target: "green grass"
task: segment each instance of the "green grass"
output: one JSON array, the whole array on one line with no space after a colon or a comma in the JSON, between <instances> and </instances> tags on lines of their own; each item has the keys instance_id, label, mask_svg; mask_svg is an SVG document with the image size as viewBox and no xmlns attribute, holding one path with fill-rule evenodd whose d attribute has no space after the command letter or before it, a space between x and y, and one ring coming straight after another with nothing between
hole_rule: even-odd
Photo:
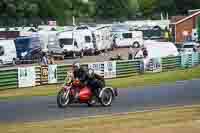
<instances>
[{"instance_id":1,"label":"green grass","mask_svg":"<svg viewBox=\"0 0 200 133\"><path fill-rule=\"evenodd\" d=\"M198 65L198 67L190 69L180 70L171 71L159 73L151 74L147 74L141 75L125 78L114 79L107 81L107 84L114 87L119 88L124 88L140 86L157 85L163 83L172 83L181 80L189 80L197 78L200 78L200 68Z\"/></svg>"},{"instance_id":2,"label":"green grass","mask_svg":"<svg viewBox=\"0 0 200 133\"><path fill-rule=\"evenodd\" d=\"M199 123L195 124L195 120L199 120L200 116L200 108L197 104L197 106L184 107L174 108L169 108L163 109L156 111L150 112L152 111L146 112L139 112L117 115L110 115L101 117L85 118L73 120L68 120L46 121L42 122L24 123L5 123L0 125L0 129L2 133L46 133L84 133L129 133L136 132L135 128L136 129L148 129L146 130L149 131L144 133L156 133L149 130L152 128L166 128L164 127L183 129L179 132L186 133L190 132L194 133L193 130L187 131L185 132L183 127L188 126L188 123L191 123L193 129L199 129ZM161 130L159 131L165 132L165 130ZM141 130L137 132L142 132Z\"/></svg>"},{"instance_id":3,"label":"green grass","mask_svg":"<svg viewBox=\"0 0 200 133\"><path fill-rule=\"evenodd\" d=\"M148 74L133 76L133 77L114 79L108 80L106 81L107 85L107 86L111 86L115 88L133 88L133 89L139 86L157 85L163 83L171 83L175 82L179 80L188 80L198 78L200 78L200 66L190 69L182 70L178 70L166 72L159 73L153 74ZM4 90L0 91L0 99L10 99L23 98L35 96L52 96L57 94L61 87L61 85L46 85L48 86L43 86L28 88L14 89L8 90Z\"/></svg>"}]
</instances>

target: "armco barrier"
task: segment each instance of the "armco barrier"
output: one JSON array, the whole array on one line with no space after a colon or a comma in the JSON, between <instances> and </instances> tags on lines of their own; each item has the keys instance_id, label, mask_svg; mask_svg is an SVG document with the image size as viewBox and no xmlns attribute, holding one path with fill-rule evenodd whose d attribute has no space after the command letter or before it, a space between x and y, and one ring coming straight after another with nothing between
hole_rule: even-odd
<instances>
[{"instance_id":1,"label":"armco barrier","mask_svg":"<svg viewBox=\"0 0 200 133\"><path fill-rule=\"evenodd\" d=\"M162 71L168 71L178 69L183 69L192 67L196 65L200 64L200 54L198 53L193 53L195 54L187 55L182 55L175 57L169 57L163 58L161 59L162 67ZM116 61L116 78L127 77L133 76L139 74L143 65L141 63L143 62L141 58L136 60L122 61ZM18 68L13 68L11 69L7 68L9 69L4 69L0 70L0 90L3 89L8 89L17 88L18 86ZM63 64L59 64L61 65L57 65L56 78L56 82L53 83L63 83L67 75L67 74L71 69L71 65ZM111 68L107 68L108 66L105 67L105 62L100 62L98 63L91 64L92 66L94 65L96 69L102 73L108 73L107 71L109 70L106 70ZM36 85L43 85L41 81L42 77L41 66L35 66L36 80ZM83 64L81 65L87 68L88 64ZM48 76L48 71L45 71L45 73ZM47 78L47 85L48 83L48 77ZM99 63L101 67L100 69L99 67Z\"/></svg>"},{"instance_id":2,"label":"armco barrier","mask_svg":"<svg viewBox=\"0 0 200 133\"><path fill-rule=\"evenodd\" d=\"M170 57L162 58L162 71L167 71L174 70L178 68L180 68L181 64L181 56L176 56L178 57Z\"/></svg>"},{"instance_id":3,"label":"armco barrier","mask_svg":"<svg viewBox=\"0 0 200 133\"><path fill-rule=\"evenodd\" d=\"M192 54L181 54L181 67L184 68L190 68L199 64L200 62L200 54L198 53L194 53Z\"/></svg>"},{"instance_id":4,"label":"armco barrier","mask_svg":"<svg viewBox=\"0 0 200 133\"><path fill-rule=\"evenodd\" d=\"M17 88L18 86L18 69L6 69L8 70L3 69L5 70L0 70L0 90L3 89L10 89Z\"/></svg>"},{"instance_id":5,"label":"armco barrier","mask_svg":"<svg viewBox=\"0 0 200 133\"><path fill-rule=\"evenodd\" d=\"M41 85L41 67L40 66L36 66L35 68L36 74L36 84L37 86Z\"/></svg>"},{"instance_id":6,"label":"armco barrier","mask_svg":"<svg viewBox=\"0 0 200 133\"><path fill-rule=\"evenodd\" d=\"M134 60L136 61L121 61L117 62L116 66L117 78L126 77L133 76L140 72L140 62L142 61L138 60Z\"/></svg>"},{"instance_id":7,"label":"armco barrier","mask_svg":"<svg viewBox=\"0 0 200 133\"><path fill-rule=\"evenodd\" d=\"M58 65L57 68L57 77L58 83L63 83L67 75L67 72L70 70L71 66L69 65L65 65L61 64L63 65Z\"/></svg>"}]
</instances>

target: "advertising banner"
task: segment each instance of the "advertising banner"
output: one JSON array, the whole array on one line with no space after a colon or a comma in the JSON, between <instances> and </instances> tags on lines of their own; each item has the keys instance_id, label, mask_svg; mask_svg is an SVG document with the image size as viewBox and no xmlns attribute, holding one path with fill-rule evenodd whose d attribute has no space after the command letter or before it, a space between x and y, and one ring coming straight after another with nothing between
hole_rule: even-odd
<instances>
[{"instance_id":1,"label":"advertising banner","mask_svg":"<svg viewBox=\"0 0 200 133\"><path fill-rule=\"evenodd\" d=\"M144 66L145 64L144 68L145 66L145 72L154 72L152 73L162 72L162 62L161 58L155 58L151 59L149 61L145 61Z\"/></svg>"},{"instance_id":2,"label":"advertising banner","mask_svg":"<svg viewBox=\"0 0 200 133\"><path fill-rule=\"evenodd\" d=\"M53 84L53 83L57 83L57 65L49 65L48 68L48 83Z\"/></svg>"},{"instance_id":3,"label":"advertising banner","mask_svg":"<svg viewBox=\"0 0 200 133\"><path fill-rule=\"evenodd\" d=\"M104 78L116 78L116 61L111 61L113 62L104 62Z\"/></svg>"},{"instance_id":4,"label":"advertising banner","mask_svg":"<svg viewBox=\"0 0 200 133\"><path fill-rule=\"evenodd\" d=\"M41 84L48 84L48 79L49 81L48 76L48 66L41 66Z\"/></svg>"},{"instance_id":5,"label":"advertising banner","mask_svg":"<svg viewBox=\"0 0 200 133\"><path fill-rule=\"evenodd\" d=\"M100 63L89 63L88 65L88 69L93 69L95 73L103 76L104 74L104 64Z\"/></svg>"},{"instance_id":6,"label":"advertising banner","mask_svg":"<svg viewBox=\"0 0 200 133\"><path fill-rule=\"evenodd\" d=\"M35 67L26 67L20 68L19 66L18 71L18 85L19 89L21 87L30 87L35 86L36 76Z\"/></svg>"}]
</instances>

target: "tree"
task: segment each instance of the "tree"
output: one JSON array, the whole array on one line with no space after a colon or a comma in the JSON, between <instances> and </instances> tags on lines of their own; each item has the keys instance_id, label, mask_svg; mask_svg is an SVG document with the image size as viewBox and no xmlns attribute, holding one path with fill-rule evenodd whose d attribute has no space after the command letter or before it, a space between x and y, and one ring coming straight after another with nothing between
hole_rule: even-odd
<instances>
[{"instance_id":1,"label":"tree","mask_svg":"<svg viewBox=\"0 0 200 133\"><path fill-rule=\"evenodd\" d=\"M149 17L152 16L152 15L156 9L157 7L158 0L138 0L140 12L141 11L145 17Z\"/></svg>"},{"instance_id":2,"label":"tree","mask_svg":"<svg viewBox=\"0 0 200 133\"><path fill-rule=\"evenodd\" d=\"M158 0L157 3L157 9L156 7L157 10L156 11L161 13L162 12L166 13L166 12L170 14L168 15L175 15L176 11L176 7L175 0Z\"/></svg>"}]
</instances>

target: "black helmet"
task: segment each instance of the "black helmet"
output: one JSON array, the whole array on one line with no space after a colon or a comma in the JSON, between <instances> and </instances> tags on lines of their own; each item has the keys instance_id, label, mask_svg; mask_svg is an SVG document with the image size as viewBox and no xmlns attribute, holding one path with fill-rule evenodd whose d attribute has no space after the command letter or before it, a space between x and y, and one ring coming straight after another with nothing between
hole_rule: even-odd
<instances>
[{"instance_id":1,"label":"black helmet","mask_svg":"<svg viewBox=\"0 0 200 133\"><path fill-rule=\"evenodd\" d=\"M74 68L80 69L80 63L78 62L74 62L72 66Z\"/></svg>"}]
</instances>

